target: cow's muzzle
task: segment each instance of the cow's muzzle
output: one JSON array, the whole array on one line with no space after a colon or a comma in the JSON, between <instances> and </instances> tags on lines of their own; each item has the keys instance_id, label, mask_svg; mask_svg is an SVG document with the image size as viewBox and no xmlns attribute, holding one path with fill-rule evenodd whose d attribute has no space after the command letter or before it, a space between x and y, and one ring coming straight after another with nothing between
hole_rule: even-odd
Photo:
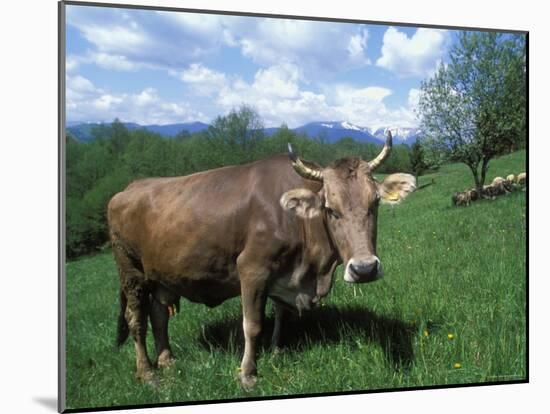
<instances>
[{"instance_id":1,"label":"cow's muzzle","mask_svg":"<svg viewBox=\"0 0 550 414\"><path fill-rule=\"evenodd\" d=\"M347 264L344 275L344 281L351 283L367 283L375 281L381 278L383 275L382 267L379 258L376 256L371 256L365 259L350 259Z\"/></svg>"}]
</instances>

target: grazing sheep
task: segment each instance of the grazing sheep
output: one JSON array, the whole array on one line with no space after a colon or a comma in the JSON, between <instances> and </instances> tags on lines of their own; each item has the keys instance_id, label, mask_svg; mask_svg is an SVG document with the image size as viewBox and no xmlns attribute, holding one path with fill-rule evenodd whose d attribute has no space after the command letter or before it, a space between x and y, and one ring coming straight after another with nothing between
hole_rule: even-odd
<instances>
[{"instance_id":1,"label":"grazing sheep","mask_svg":"<svg viewBox=\"0 0 550 414\"><path fill-rule=\"evenodd\" d=\"M467 192L458 192L454 193L452 197L452 201L453 205L458 206L463 206L463 205L467 206L469 205L471 200L470 196L469 191L465 191Z\"/></svg>"},{"instance_id":2,"label":"grazing sheep","mask_svg":"<svg viewBox=\"0 0 550 414\"><path fill-rule=\"evenodd\" d=\"M467 191L470 201L477 201L480 197L480 195L477 189L473 188L469 190L467 190Z\"/></svg>"},{"instance_id":3,"label":"grazing sheep","mask_svg":"<svg viewBox=\"0 0 550 414\"><path fill-rule=\"evenodd\" d=\"M494 195L499 196L497 195L502 195L508 193L510 193L512 190L511 184L508 183L508 181L501 177L495 177L492 182L490 186L494 189Z\"/></svg>"},{"instance_id":4,"label":"grazing sheep","mask_svg":"<svg viewBox=\"0 0 550 414\"><path fill-rule=\"evenodd\" d=\"M480 192L475 188L468 189L463 192L456 192L451 196L453 206L468 206L472 202L481 199L494 199L498 196L512 192L516 181L522 184L526 183L526 173L522 173L516 177L512 173L505 178L501 177L495 177L490 185L484 185Z\"/></svg>"},{"instance_id":5,"label":"grazing sheep","mask_svg":"<svg viewBox=\"0 0 550 414\"><path fill-rule=\"evenodd\" d=\"M498 189L491 185L484 185L482 189L481 197L485 199L494 199L498 194Z\"/></svg>"},{"instance_id":6,"label":"grazing sheep","mask_svg":"<svg viewBox=\"0 0 550 414\"><path fill-rule=\"evenodd\" d=\"M452 205L456 206L458 201L459 195L461 193L456 192L454 193L453 194L451 198L452 202Z\"/></svg>"}]
</instances>

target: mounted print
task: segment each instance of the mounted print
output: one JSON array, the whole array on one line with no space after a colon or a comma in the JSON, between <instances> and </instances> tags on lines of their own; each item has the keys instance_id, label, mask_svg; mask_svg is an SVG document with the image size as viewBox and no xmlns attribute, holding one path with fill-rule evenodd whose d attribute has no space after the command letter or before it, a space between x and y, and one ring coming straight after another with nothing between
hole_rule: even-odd
<instances>
[{"instance_id":1,"label":"mounted print","mask_svg":"<svg viewBox=\"0 0 550 414\"><path fill-rule=\"evenodd\" d=\"M60 163L60 412L161 406L478 385L528 382L527 303L527 116L528 33L498 29L476 29L337 19L86 3L69 1L59 3Z\"/></svg>"}]
</instances>

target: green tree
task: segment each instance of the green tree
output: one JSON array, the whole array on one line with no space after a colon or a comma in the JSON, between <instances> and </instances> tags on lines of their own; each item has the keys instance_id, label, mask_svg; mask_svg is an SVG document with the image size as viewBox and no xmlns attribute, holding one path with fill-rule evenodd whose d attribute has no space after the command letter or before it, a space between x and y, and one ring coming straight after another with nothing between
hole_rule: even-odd
<instances>
[{"instance_id":1,"label":"green tree","mask_svg":"<svg viewBox=\"0 0 550 414\"><path fill-rule=\"evenodd\" d=\"M419 141L417 141L411 146L410 159L411 168L416 178L428 169L428 166L424 155L424 151Z\"/></svg>"},{"instance_id":2,"label":"green tree","mask_svg":"<svg viewBox=\"0 0 550 414\"><path fill-rule=\"evenodd\" d=\"M189 131L187 130L183 130L181 131L175 135L173 139L177 141L182 141L191 138L191 135Z\"/></svg>"},{"instance_id":3,"label":"green tree","mask_svg":"<svg viewBox=\"0 0 550 414\"><path fill-rule=\"evenodd\" d=\"M232 109L228 115L217 117L208 128L207 133L208 138L212 141L225 152L227 156L232 154L247 160L253 159L256 145L264 136L264 125L258 113L250 106L246 105L241 105L238 110Z\"/></svg>"},{"instance_id":4,"label":"green tree","mask_svg":"<svg viewBox=\"0 0 550 414\"><path fill-rule=\"evenodd\" d=\"M484 184L490 160L496 156L524 145L526 137L526 79L525 36L484 32L465 32L460 33L456 43L449 52L450 61L448 65L440 65L434 76L422 83L419 104L419 113L425 136L423 143L435 152L443 155L446 160L465 163L471 171L477 188L481 188Z\"/></svg>"}]
</instances>

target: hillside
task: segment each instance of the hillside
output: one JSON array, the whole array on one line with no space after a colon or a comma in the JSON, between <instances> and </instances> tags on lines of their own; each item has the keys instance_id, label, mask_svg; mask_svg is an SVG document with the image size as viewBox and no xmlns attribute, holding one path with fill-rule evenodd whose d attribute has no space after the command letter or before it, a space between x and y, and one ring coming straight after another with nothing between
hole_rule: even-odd
<instances>
[{"instance_id":1,"label":"hillside","mask_svg":"<svg viewBox=\"0 0 550 414\"><path fill-rule=\"evenodd\" d=\"M395 207L381 206L379 214L378 253L384 266L385 278L373 284L353 285L343 282L341 268L337 270L332 291L319 307L299 318L294 316L283 327L285 345L282 353L274 354L267 344L274 320L269 305L264 344L259 357L260 382L252 393L243 392L235 379L243 349L240 299L236 298L212 309L182 300L181 313L170 321L170 334L177 361L173 368L160 373L160 385L154 388L141 385L132 377L135 364L133 345L127 344L118 352L113 352L118 304L118 275L110 251L67 263L67 401L70 408L182 401L242 398L264 396L417 387L438 385L525 380L527 371L526 358L526 192L520 191L492 200L483 200L466 207L451 207L451 193L472 185L471 175L464 164L443 166L438 173L420 177L419 185L428 185L412 194L402 204ZM526 171L524 150L491 161L488 177ZM154 355L151 340L148 349Z\"/></svg>"}]
</instances>

